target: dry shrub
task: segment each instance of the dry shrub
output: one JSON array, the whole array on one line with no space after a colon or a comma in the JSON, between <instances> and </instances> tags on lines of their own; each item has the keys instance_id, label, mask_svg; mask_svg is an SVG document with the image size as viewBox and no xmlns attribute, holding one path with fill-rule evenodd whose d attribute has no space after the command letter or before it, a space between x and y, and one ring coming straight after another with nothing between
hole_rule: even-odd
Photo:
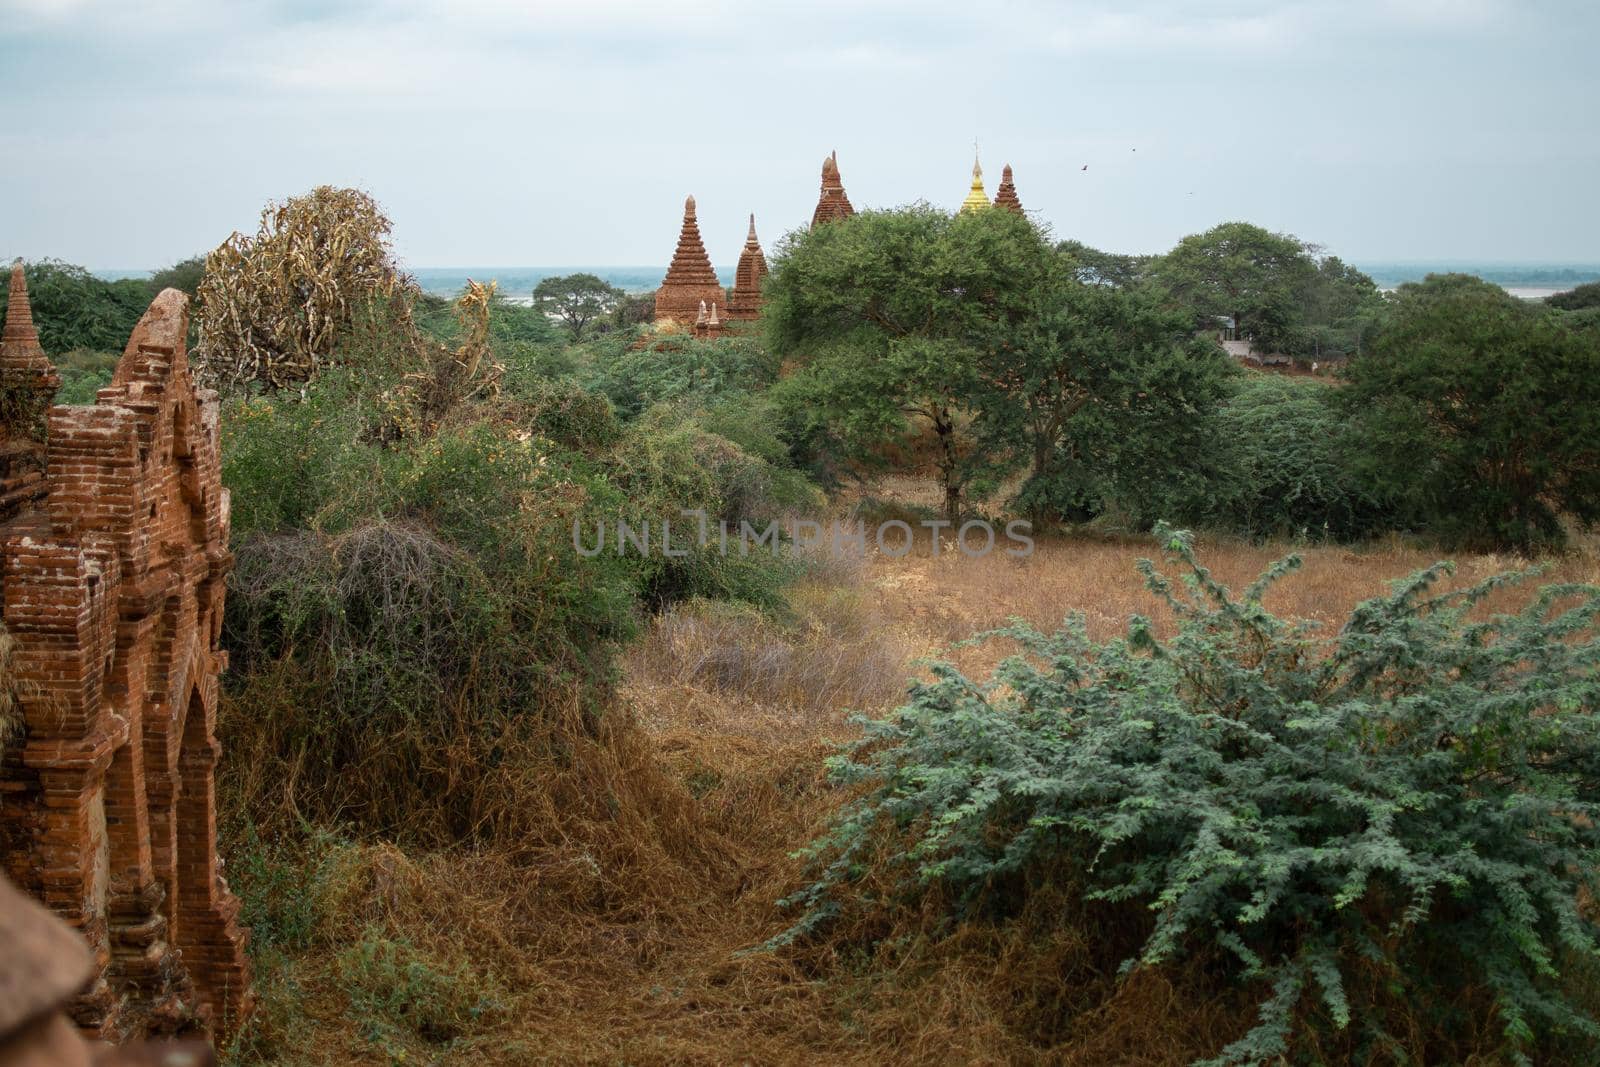
<instances>
[{"instance_id":1,"label":"dry shrub","mask_svg":"<svg viewBox=\"0 0 1600 1067\"><path fill-rule=\"evenodd\" d=\"M389 245L390 222L374 199L360 190L320 186L309 193L265 206L255 236L236 233L208 255L199 294L197 363L204 378L223 387L237 387L252 381L274 389L311 379L333 355L341 334L362 308L394 297L407 283L392 261Z\"/></svg>"},{"instance_id":2,"label":"dry shrub","mask_svg":"<svg viewBox=\"0 0 1600 1067\"><path fill-rule=\"evenodd\" d=\"M1148 931L1142 918L1083 907L1063 884L1042 887L1021 914L1001 923L972 920L949 930L932 907L790 955L742 952L782 931L794 917L774 907L802 878L791 851L815 835L844 797L821 774L821 759L850 731L842 707L878 714L897 704L915 659L1017 614L1048 627L1073 608L1088 612L1098 639L1116 631L1130 611L1156 612L1132 565L1152 547L1139 539L1043 540L1031 561L929 557L925 542L913 557L832 565L791 591L792 620L695 601L663 614L627 652L616 703L596 730L561 728L562 744L518 747L496 766L474 766L484 796L499 796L478 844L402 849L378 837L347 839L296 867L316 888L282 893L313 899L313 934L285 959L257 961L267 1006L241 1059L302 1064L429 1062L648 1064L800 1063L1183 1064L1214 1052L1254 1024L1252 989L1227 987L1203 962L1117 978L1116 967ZM349 988L352 945L444 975L457 1015L486 991L499 1001L443 1044L391 1021L383 1034L358 1018L362 994ZM1357 550L1310 548L1302 574L1275 593L1274 610L1332 620L1433 555L1394 541ZM283 789L283 775L257 772L255 708L228 703L224 809L238 812ZM1204 549L1217 574L1236 588L1283 548L1221 541ZM1594 580L1600 567L1591 549L1558 562L1551 579ZM241 885L252 850L231 827L229 878ZM1461 582L1504 568L1507 559L1463 559ZM961 649L962 669L983 670L996 649ZM240 786L259 798L242 809Z\"/></svg>"}]
</instances>

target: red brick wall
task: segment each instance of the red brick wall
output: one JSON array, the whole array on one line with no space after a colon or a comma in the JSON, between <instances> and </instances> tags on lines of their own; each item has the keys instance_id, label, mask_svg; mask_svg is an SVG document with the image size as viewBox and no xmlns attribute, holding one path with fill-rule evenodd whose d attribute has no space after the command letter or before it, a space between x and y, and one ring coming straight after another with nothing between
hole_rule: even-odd
<instances>
[{"instance_id":1,"label":"red brick wall","mask_svg":"<svg viewBox=\"0 0 1600 1067\"><path fill-rule=\"evenodd\" d=\"M227 660L217 641L229 556L227 492L221 487L215 396L195 389L186 359L187 299L174 289L158 296L132 335L112 382L90 407L52 407L48 416L44 500L1 525L4 622L16 644L12 665L25 724L25 739L0 764L0 841L6 873L83 934L97 957L98 978L72 1009L80 1027L116 1040L173 1031L194 1015L215 1031L229 1031L245 1017L252 1002L237 901L228 890L216 848L214 785L217 679Z\"/></svg>"}]
</instances>

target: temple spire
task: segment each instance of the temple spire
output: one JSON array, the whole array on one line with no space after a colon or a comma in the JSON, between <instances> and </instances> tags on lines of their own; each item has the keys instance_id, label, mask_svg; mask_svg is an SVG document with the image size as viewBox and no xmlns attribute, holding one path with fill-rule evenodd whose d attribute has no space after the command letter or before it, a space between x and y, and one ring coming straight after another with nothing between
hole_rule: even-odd
<instances>
[{"instance_id":1,"label":"temple spire","mask_svg":"<svg viewBox=\"0 0 1600 1067\"><path fill-rule=\"evenodd\" d=\"M725 295L707 254L698 227L694 196L688 196L685 201L683 221L676 250L661 287L657 290L655 316L657 323L670 319L681 325L691 325L696 321L698 308L703 303L725 302Z\"/></svg>"},{"instance_id":2,"label":"temple spire","mask_svg":"<svg viewBox=\"0 0 1600 1067\"><path fill-rule=\"evenodd\" d=\"M811 224L813 229L821 222L842 219L854 214L854 210L845 192L837 163L836 150L823 160L822 168L821 191Z\"/></svg>"},{"instance_id":3,"label":"temple spire","mask_svg":"<svg viewBox=\"0 0 1600 1067\"><path fill-rule=\"evenodd\" d=\"M1001 182L994 200L994 206L1007 208L1021 214L1023 210L1014 185L1011 165L1006 164L1003 169Z\"/></svg>"},{"instance_id":4,"label":"temple spire","mask_svg":"<svg viewBox=\"0 0 1600 1067\"><path fill-rule=\"evenodd\" d=\"M26 385L51 395L60 384L59 376L43 350L32 317L23 264L20 258L14 262L11 272L5 324L0 336L0 373L4 374L7 386Z\"/></svg>"},{"instance_id":5,"label":"temple spire","mask_svg":"<svg viewBox=\"0 0 1600 1067\"><path fill-rule=\"evenodd\" d=\"M762 282L768 273L768 267L756 233L754 217L751 213L746 242L739 258L732 292L726 306L726 318L730 320L752 320L758 318L762 303L761 288Z\"/></svg>"},{"instance_id":6,"label":"temple spire","mask_svg":"<svg viewBox=\"0 0 1600 1067\"><path fill-rule=\"evenodd\" d=\"M973 211L990 206L989 200L983 185L981 168L977 155L975 154L972 176L972 180L968 195L961 205L961 212Z\"/></svg>"}]
</instances>

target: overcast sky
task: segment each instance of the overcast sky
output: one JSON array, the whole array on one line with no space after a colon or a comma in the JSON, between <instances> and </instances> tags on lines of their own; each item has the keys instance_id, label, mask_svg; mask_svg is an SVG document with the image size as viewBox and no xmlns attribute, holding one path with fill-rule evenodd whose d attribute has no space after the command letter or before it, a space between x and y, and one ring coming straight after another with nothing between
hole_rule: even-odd
<instances>
[{"instance_id":1,"label":"overcast sky","mask_svg":"<svg viewBox=\"0 0 1600 1067\"><path fill-rule=\"evenodd\" d=\"M798 4L623 0L320 3L0 0L0 254L56 257L98 268L154 268L214 246L235 229L252 230L263 203L327 183L364 187L388 210L399 255L414 266L651 265L671 258L685 194L693 193L713 263L732 266L751 211L769 250L783 232L810 221L823 155L836 148L848 195L859 209L925 200L954 209L966 193L976 139L991 195L1008 161L1024 205L1061 235L1113 250L1150 253L1223 220L1246 219L1359 260L1600 261L1600 5L1591 0L1466 0L1008 3L929 0L814 0Z\"/></svg>"}]
</instances>

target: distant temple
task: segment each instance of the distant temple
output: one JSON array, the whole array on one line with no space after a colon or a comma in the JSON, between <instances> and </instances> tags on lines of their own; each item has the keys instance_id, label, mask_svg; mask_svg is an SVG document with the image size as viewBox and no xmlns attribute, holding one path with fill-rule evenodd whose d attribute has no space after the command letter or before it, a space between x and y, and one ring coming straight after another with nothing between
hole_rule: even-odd
<instances>
[{"instance_id":1,"label":"distant temple","mask_svg":"<svg viewBox=\"0 0 1600 1067\"><path fill-rule=\"evenodd\" d=\"M746 241L738 261L733 289L727 305L727 318L737 320L753 320L758 318L762 302L761 285L768 272L766 261L755 230L754 216L752 213Z\"/></svg>"},{"instance_id":2,"label":"distant temple","mask_svg":"<svg viewBox=\"0 0 1600 1067\"><path fill-rule=\"evenodd\" d=\"M836 151L824 159L822 166L821 193L813 215L811 226L815 228L819 223L846 218L854 214L854 209L845 192L837 164Z\"/></svg>"},{"instance_id":3,"label":"distant temple","mask_svg":"<svg viewBox=\"0 0 1600 1067\"><path fill-rule=\"evenodd\" d=\"M694 196L689 196L685 202L683 222L676 250L664 280L656 294L655 319L658 324L671 320L685 328L697 322L702 302L714 309L719 304L726 304L726 296L706 252L698 227Z\"/></svg>"},{"instance_id":4,"label":"distant temple","mask_svg":"<svg viewBox=\"0 0 1600 1067\"><path fill-rule=\"evenodd\" d=\"M977 158L975 157L972 173L971 185L968 193L960 208L961 213L969 212L990 207L990 202L983 185L981 167Z\"/></svg>"},{"instance_id":5,"label":"distant temple","mask_svg":"<svg viewBox=\"0 0 1600 1067\"><path fill-rule=\"evenodd\" d=\"M1007 163L1003 169L1001 182L993 203L997 207L1005 207L1023 215L1023 209L1015 188L1011 166Z\"/></svg>"},{"instance_id":6,"label":"distant temple","mask_svg":"<svg viewBox=\"0 0 1600 1067\"><path fill-rule=\"evenodd\" d=\"M731 322L758 320L762 305L761 286L769 271L751 214L746 240L740 254L731 293L723 288L709 259L698 227L695 199L686 198L682 226L675 254L655 298L655 323L661 327L669 323L702 339L723 336ZM845 219L856 213L845 191L834 151L822 160L821 190L810 225L813 229L821 223ZM1009 163L1003 169L1002 180L992 204L985 190L979 160L975 157L969 191L959 210L966 213L995 206L1023 213Z\"/></svg>"}]
</instances>

